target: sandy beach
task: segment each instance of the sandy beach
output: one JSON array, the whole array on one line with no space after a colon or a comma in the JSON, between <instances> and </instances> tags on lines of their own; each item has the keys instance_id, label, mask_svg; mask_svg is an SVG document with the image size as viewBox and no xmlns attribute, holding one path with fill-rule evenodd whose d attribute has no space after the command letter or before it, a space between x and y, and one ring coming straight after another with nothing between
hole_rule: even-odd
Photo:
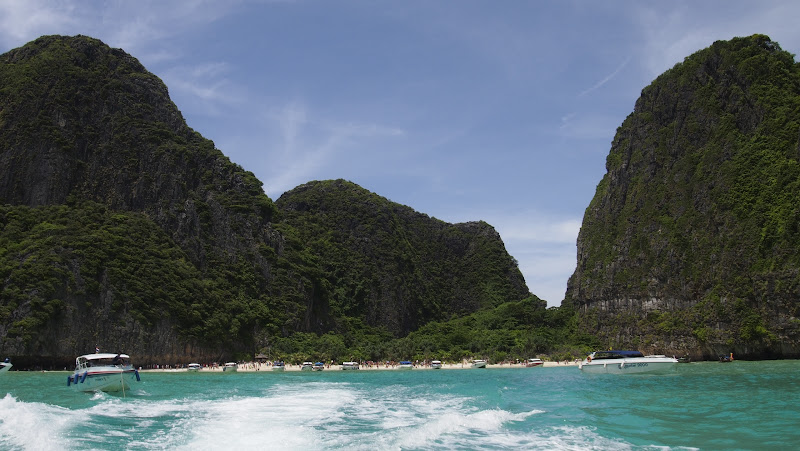
<instances>
[{"instance_id":1,"label":"sandy beach","mask_svg":"<svg viewBox=\"0 0 800 451\"><path fill-rule=\"evenodd\" d=\"M292 365L286 364L283 370L275 370L273 366L268 363L247 362L239 364L237 372L258 372L262 371L273 372L277 372L281 371L288 372L297 372L301 371L301 365ZM538 367L528 367L523 364L488 364L485 369L508 368L534 370L542 368L572 366L577 366L577 362L573 361L569 362L554 362L546 361ZM389 370L408 371L408 369L400 369L398 365L376 364L369 365L365 364L361 364L358 371L385 371ZM474 369L469 362L455 364L443 364L441 370L463 370ZM148 372L186 372L187 368L167 368L147 369L143 368L139 371ZM203 365L201 372L222 372L222 363L216 366L210 365ZM326 365L324 371L342 371L341 364ZM414 366L413 370L435 370L429 366L420 364Z\"/></svg>"}]
</instances>

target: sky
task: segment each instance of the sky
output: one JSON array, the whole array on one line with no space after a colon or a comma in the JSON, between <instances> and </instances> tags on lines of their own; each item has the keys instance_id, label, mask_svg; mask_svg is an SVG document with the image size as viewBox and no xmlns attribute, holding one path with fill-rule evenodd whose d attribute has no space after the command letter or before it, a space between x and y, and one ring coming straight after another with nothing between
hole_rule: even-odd
<instances>
[{"instance_id":1,"label":"sky","mask_svg":"<svg viewBox=\"0 0 800 451\"><path fill-rule=\"evenodd\" d=\"M334 0L259 1L149 0L0 0L0 54L45 35L88 35L127 52L164 81L189 126L213 142L229 159L255 174L273 201L286 191L312 180L347 179L380 196L449 223L484 220L499 232L509 253L517 260L530 291L552 306L559 306L576 265L576 242L585 210L605 172L605 163L616 129L632 111L642 89L677 62L717 41L759 33L768 35L790 53L800 53L800 1L683 0L664 2L629 0L606 1Z\"/></svg>"}]
</instances>

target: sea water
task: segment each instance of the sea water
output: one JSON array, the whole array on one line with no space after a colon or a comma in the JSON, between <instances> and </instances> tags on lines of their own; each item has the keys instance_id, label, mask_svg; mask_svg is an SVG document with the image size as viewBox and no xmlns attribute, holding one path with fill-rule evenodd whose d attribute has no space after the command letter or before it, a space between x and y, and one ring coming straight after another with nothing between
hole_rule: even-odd
<instances>
[{"instance_id":1,"label":"sea water","mask_svg":"<svg viewBox=\"0 0 800 451\"><path fill-rule=\"evenodd\" d=\"M10 372L0 375L0 450L96 449L101 450L202 449L382 449L393 450L496 449L596 450L619 449L796 449L800 440L800 361L737 362L680 364L674 373L654 375L586 375L576 367L338 371L306 372L142 372L141 381L125 394L78 393L67 387L67 372Z\"/></svg>"}]
</instances>

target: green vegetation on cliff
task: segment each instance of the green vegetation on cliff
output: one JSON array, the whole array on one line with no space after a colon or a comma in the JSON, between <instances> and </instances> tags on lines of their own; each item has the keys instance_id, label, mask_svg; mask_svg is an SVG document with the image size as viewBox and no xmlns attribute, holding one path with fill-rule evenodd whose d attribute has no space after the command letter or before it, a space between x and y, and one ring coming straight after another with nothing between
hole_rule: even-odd
<instances>
[{"instance_id":1,"label":"green vegetation on cliff","mask_svg":"<svg viewBox=\"0 0 800 451\"><path fill-rule=\"evenodd\" d=\"M432 322L444 323L531 298L520 272L496 231L486 223L446 224L389 201L346 181L316 182L293 189L273 205L252 173L230 162L214 144L189 128L169 98L166 86L131 56L89 37L46 36L0 56L0 349L5 355L65 361L98 345L138 355L138 363L212 361L281 348L295 349L307 342L369 356L391 351L387 346ZM544 312L542 302L531 303Z\"/></svg>"},{"instance_id":2,"label":"green vegetation on cliff","mask_svg":"<svg viewBox=\"0 0 800 451\"><path fill-rule=\"evenodd\" d=\"M515 260L507 253L497 232L486 223L449 224L416 212L365 190L350 182L336 181L312 182L285 193L276 203L280 210L280 224L290 225L303 250L316 257L320 270L327 275L317 289L326 301L325 307L332 315L364 318L369 324L382 324L395 334L404 335L430 320L441 320L459 316L484 308L492 308L506 301L523 299L529 294Z\"/></svg>"},{"instance_id":3,"label":"green vegetation on cliff","mask_svg":"<svg viewBox=\"0 0 800 451\"><path fill-rule=\"evenodd\" d=\"M800 207L800 68L792 56L764 35L721 41L688 57L643 90L634 110L618 130L606 163L608 171L586 211L579 239L578 266L568 285L567 304L582 308L587 325L609 341L686 352L701 350L707 357L726 350L754 356L800 355L800 328L798 324L800 281Z\"/></svg>"}]
</instances>

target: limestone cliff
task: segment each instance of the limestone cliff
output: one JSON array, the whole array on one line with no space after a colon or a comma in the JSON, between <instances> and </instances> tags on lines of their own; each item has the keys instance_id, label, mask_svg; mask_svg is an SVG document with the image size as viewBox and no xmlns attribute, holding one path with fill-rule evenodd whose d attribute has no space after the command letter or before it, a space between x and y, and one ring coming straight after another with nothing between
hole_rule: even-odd
<instances>
[{"instance_id":1,"label":"limestone cliff","mask_svg":"<svg viewBox=\"0 0 800 451\"><path fill-rule=\"evenodd\" d=\"M660 352L710 358L730 352L753 358L800 356L800 252L800 68L793 58L765 35L720 41L690 56L643 89L633 111L618 129L606 162L607 171L586 211L577 244L577 268L568 283L565 303L581 310L584 329L600 335L611 346L632 346Z\"/></svg>"},{"instance_id":2,"label":"limestone cliff","mask_svg":"<svg viewBox=\"0 0 800 451\"><path fill-rule=\"evenodd\" d=\"M354 210L342 208L335 224L327 220L331 212L305 198L306 211L298 211L298 191L309 196L317 190L307 187L286 196L286 212L278 211L253 174L230 162L214 144L189 128L169 97L167 87L130 55L89 37L46 36L0 56L0 353L14 357L18 367L46 363L52 367L66 366L78 354L100 348L136 354L138 364L248 358L277 339L289 339L298 332L352 334L370 328L400 336L428 322L475 311L529 296L516 264L506 252L497 233L485 223L451 226L416 213L407 207L378 203ZM325 201L352 206L373 194L347 183L348 189ZM332 263L356 262L370 272L342 271ZM332 248L348 251L346 259L317 244L327 235ZM385 233L392 243L408 243L415 249L386 247Z\"/></svg>"}]
</instances>

